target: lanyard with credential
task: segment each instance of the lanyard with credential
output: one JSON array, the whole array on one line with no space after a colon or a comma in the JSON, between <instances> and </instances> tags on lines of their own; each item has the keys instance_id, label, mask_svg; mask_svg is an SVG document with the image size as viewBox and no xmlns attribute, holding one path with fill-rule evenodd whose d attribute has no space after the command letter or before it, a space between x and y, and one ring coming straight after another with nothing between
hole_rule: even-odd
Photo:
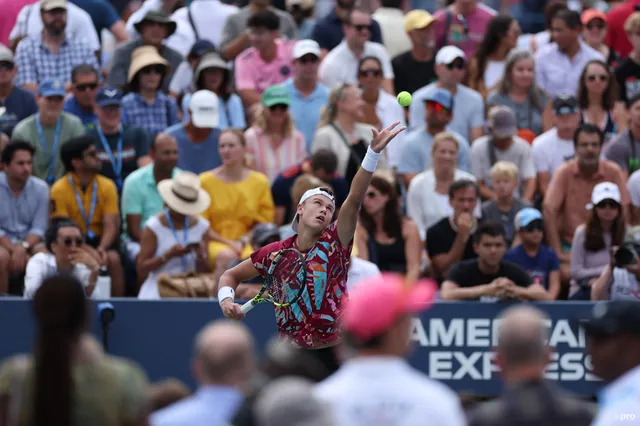
<instances>
[{"instance_id":1,"label":"lanyard with credential","mask_svg":"<svg viewBox=\"0 0 640 426\"><path fill-rule=\"evenodd\" d=\"M93 239L97 236L90 228L94 214L97 201L97 180L94 180L93 185L92 191L92 195L89 212L88 216L85 210L83 201L73 181L72 177L68 175L69 184L73 188L75 195L78 208L81 214L87 230L86 235L88 239Z\"/></svg>"},{"instance_id":2,"label":"lanyard with credential","mask_svg":"<svg viewBox=\"0 0 640 426\"><path fill-rule=\"evenodd\" d=\"M50 187L53 184L55 179L54 170L57 154L57 150L59 143L61 128L61 116L59 116L57 120L53 144L51 151L51 160L48 168L48 172L46 180ZM40 114L38 113L35 118L36 126L39 135L40 141L42 147L44 152L48 151L43 129L40 120Z\"/></svg>"},{"instance_id":3,"label":"lanyard with credential","mask_svg":"<svg viewBox=\"0 0 640 426\"><path fill-rule=\"evenodd\" d=\"M119 194L122 190L123 182L122 178L123 158L123 133L122 128L119 129L118 138L116 149L116 155L114 156L109 144L99 125L96 127L98 135L102 144L103 148L108 156L115 175L115 181Z\"/></svg>"},{"instance_id":4,"label":"lanyard with credential","mask_svg":"<svg viewBox=\"0 0 640 426\"><path fill-rule=\"evenodd\" d=\"M171 218L169 214L169 209L165 209L164 212L165 217L174 237L179 244L180 240L175 227ZM189 217L185 215L185 220L183 232L183 246L186 247L188 246L188 237L189 221ZM181 260L184 270L183 272L186 273L188 272L188 263L185 257L186 255L181 256Z\"/></svg>"}]
</instances>

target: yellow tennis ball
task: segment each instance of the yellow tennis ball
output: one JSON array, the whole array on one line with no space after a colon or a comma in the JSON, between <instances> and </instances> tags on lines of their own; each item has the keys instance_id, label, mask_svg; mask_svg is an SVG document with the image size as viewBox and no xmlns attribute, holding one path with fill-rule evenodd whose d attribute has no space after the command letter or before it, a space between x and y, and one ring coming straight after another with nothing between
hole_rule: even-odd
<instances>
[{"instance_id":1,"label":"yellow tennis ball","mask_svg":"<svg viewBox=\"0 0 640 426\"><path fill-rule=\"evenodd\" d=\"M405 91L401 91L397 96L397 100L400 105L404 107L408 106L411 102L412 98L411 94Z\"/></svg>"}]
</instances>

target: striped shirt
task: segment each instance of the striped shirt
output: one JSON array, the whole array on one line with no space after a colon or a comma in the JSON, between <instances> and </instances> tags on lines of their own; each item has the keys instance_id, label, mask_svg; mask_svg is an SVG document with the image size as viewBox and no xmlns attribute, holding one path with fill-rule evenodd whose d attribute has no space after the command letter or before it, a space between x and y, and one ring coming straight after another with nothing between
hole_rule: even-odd
<instances>
[{"instance_id":1,"label":"striped shirt","mask_svg":"<svg viewBox=\"0 0 640 426\"><path fill-rule=\"evenodd\" d=\"M256 127L251 127L245 132L245 136L248 150L255 164L254 169L266 175L272 184L279 174L285 170L298 164L307 157L306 143L303 135L299 131L294 129L292 134L284 139L278 146L275 146L268 135L261 129Z\"/></svg>"}]
</instances>

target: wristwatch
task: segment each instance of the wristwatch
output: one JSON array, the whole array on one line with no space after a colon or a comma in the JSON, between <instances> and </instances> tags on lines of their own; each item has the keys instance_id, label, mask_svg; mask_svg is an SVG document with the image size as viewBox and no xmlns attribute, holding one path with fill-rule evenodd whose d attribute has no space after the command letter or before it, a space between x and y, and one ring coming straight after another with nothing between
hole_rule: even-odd
<instances>
[{"instance_id":1,"label":"wristwatch","mask_svg":"<svg viewBox=\"0 0 640 426\"><path fill-rule=\"evenodd\" d=\"M28 253L30 251L31 245L26 241L21 241L20 244L20 246L24 248Z\"/></svg>"}]
</instances>

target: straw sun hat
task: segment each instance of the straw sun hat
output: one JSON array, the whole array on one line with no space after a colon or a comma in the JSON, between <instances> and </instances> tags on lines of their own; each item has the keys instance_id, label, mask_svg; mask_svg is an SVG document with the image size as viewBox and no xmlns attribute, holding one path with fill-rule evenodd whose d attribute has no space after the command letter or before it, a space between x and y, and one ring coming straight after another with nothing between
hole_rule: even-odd
<instances>
[{"instance_id":1,"label":"straw sun hat","mask_svg":"<svg viewBox=\"0 0 640 426\"><path fill-rule=\"evenodd\" d=\"M138 72L144 68L153 65L161 65L165 67L165 73L169 66L168 61L163 58L155 47L151 46L142 46L133 50L131 63L128 74L128 83L131 83Z\"/></svg>"},{"instance_id":2,"label":"straw sun hat","mask_svg":"<svg viewBox=\"0 0 640 426\"><path fill-rule=\"evenodd\" d=\"M209 207L211 199L208 193L201 188L199 177L193 173L184 171L176 174L173 179L166 179L161 181L157 186L159 192L163 200L168 207L178 213L188 216L199 215Z\"/></svg>"}]
</instances>

